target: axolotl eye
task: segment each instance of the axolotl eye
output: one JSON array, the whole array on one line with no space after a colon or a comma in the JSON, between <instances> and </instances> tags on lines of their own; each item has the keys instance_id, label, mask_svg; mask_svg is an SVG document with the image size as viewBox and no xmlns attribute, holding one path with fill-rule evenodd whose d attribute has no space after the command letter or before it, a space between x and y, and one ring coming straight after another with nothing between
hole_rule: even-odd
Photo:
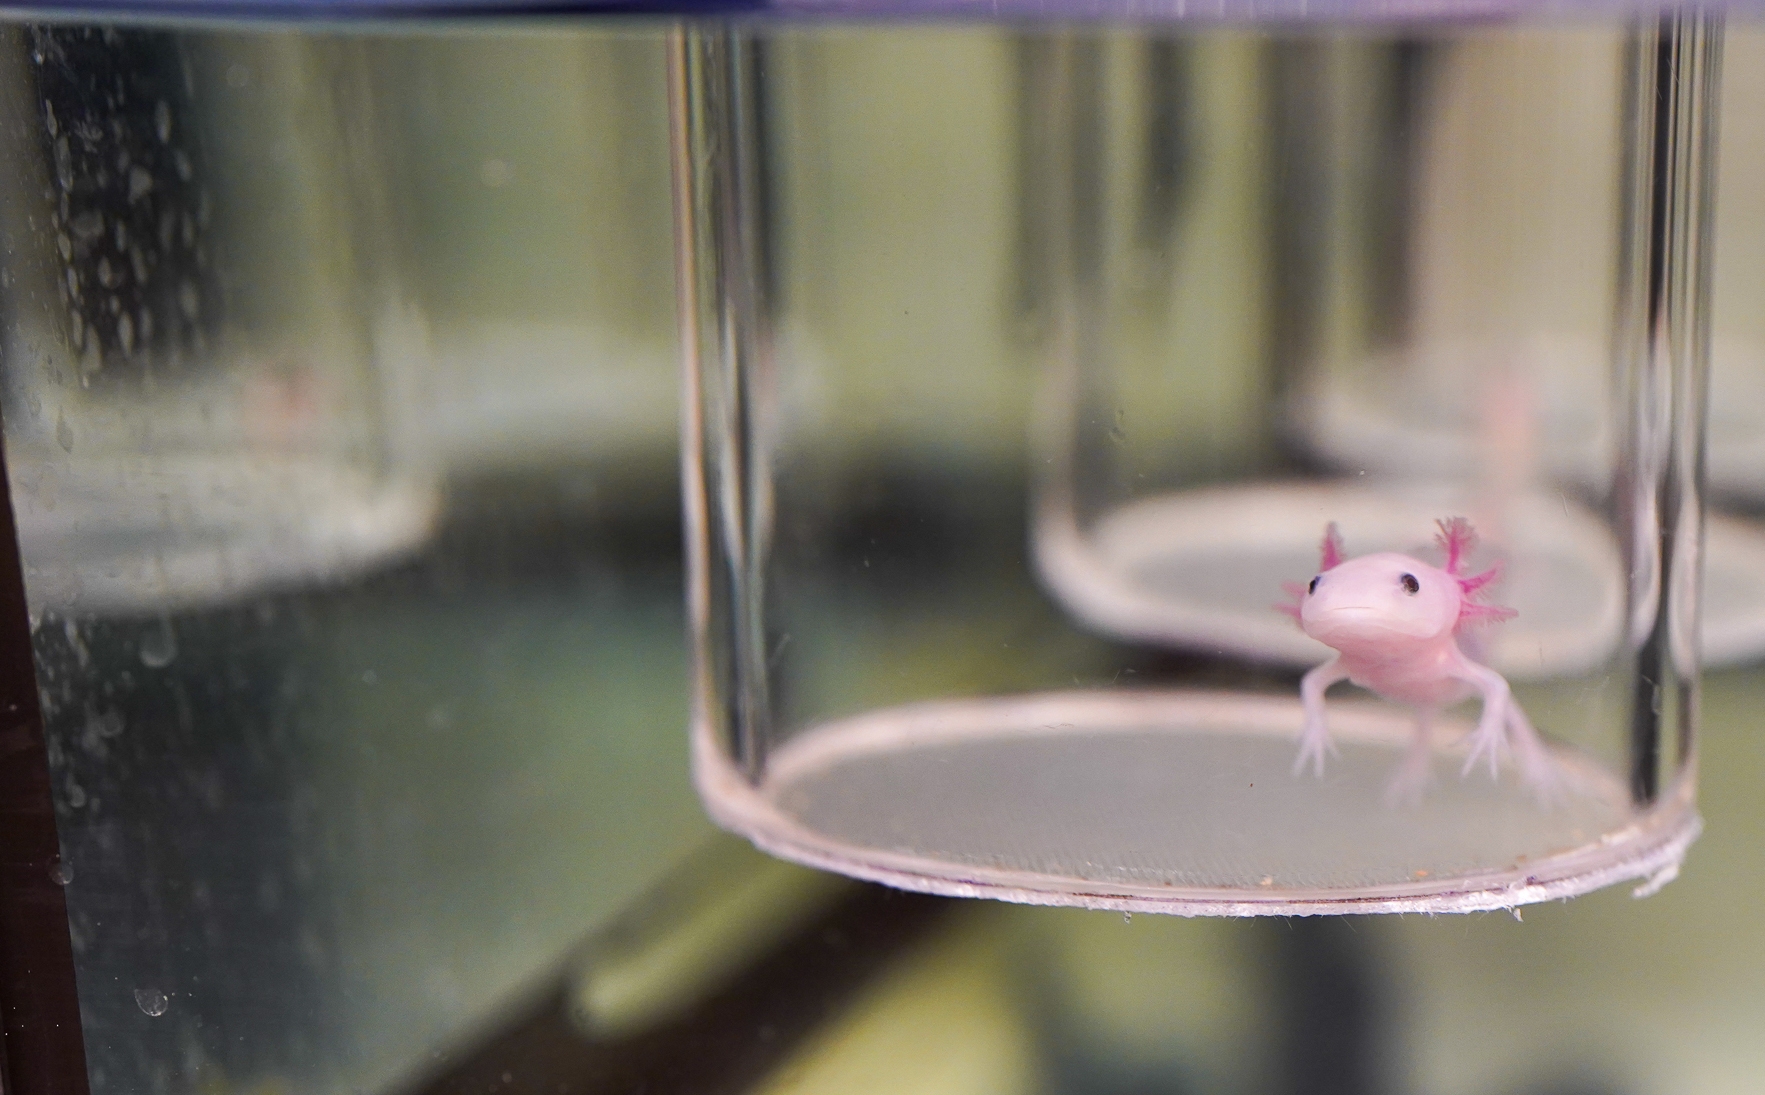
<instances>
[{"instance_id":1,"label":"axolotl eye","mask_svg":"<svg viewBox=\"0 0 1765 1095\"><path fill-rule=\"evenodd\" d=\"M1319 577L1315 575L1308 585L1308 594L1315 594L1319 581Z\"/></svg>"},{"instance_id":2,"label":"axolotl eye","mask_svg":"<svg viewBox=\"0 0 1765 1095\"><path fill-rule=\"evenodd\" d=\"M1400 576L1399 581L1406 593L1413 596L1419 592L1420 585L1419 581L1415 575L1409 573L1405 573Z\"/></svg>"}]
</instances>

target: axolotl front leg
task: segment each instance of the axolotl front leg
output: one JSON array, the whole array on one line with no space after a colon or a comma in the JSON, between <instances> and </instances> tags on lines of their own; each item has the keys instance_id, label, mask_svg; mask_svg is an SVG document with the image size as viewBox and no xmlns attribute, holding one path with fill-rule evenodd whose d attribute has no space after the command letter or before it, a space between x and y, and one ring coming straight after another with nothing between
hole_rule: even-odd
<instances>
[{"instance_id":1,"label":"axolotl front leg","mask_svg":"<svg viewBox=\"0 0 1765 1095\"><path fill-rule=\"evenodd\" d=\"M1557 790L1556 771L1536 731L1499 673L1461 657L1449 675L1470 685L1481 699L1482 711L1470 738L1470 750L1461 774L1468 775L1484 760L1492 778L1497 776L1502 756L1512 747L1524 778L1539 794L1547 796ZM1314 775L1322 776L1326 755L1336 755L1326 719L1325 694L1329 688L1351 676L1338 654L1304 674L1300 687L1303 718L1300 749L1292 770L1298 776L1310 765ZM1391 798L1406 799L1415 797L1426 780L1425 758L1430 748L1433 708L1418 706L1416 737L1405 763L1387 792Z\"/></svg>"},{"instance_id":2,"label":"axolotl front leg","mask_svg":"<svg viewBox=\"0 0 1765 1095\"><path fill-rule=\"evenodd\" d=\"M1326 752L1334 756L1336 749L1330 738L1325 715L1325 693L1332 685L1349 678L1349 671L1341 663L1340 654L1306 672L1301 683L1301 696L1303 716L1300 750L1293 767L1293 773L1299 776L1310 762L1316 776L1322 776Z\"/></svg>"},{"instance_id":3,"label":"axolotl front leg","mask_svg":"<svg viewBox=\"0 0 1765 1095\"><path fill-rule=\"evenodd\" d=\"M1350 678L1338 655L1311 670L1302 678L1301 689L1303 720L1300 751L1293 766L1293 775L1301 775L1309 763L1315 775L1322 776L1325 754L1336 755L1336 749L1330 737L1326 720L1325 694L1332 685ZM1428 760L1432 753L1432 725L1436 711L1431 705L1416 708L1416 725L1413 739L1402 764L1385 791L1388 801L1399 803L1418 801L1429 780Z\"/></svg>"},{"instance_id":4,"label":"axolotl front leg","mask_svg":"<svg viewBox=\"0 0 1765 1095\"><path fill-rule=\"evenodd\" d=\"M1470 684L1480 695L1482 708L1478 722L1470 738L1470 750L1460 775L1469 775L1481 760L1486 758L1491 779L1497 776L1502 753L1507 749L1508 712L1513 703L1510 687L1499 673L1461 657L1452 672L1453 676Z\"/></svg>"},{"instance_id":5,"label":"axolotl front leg","mask_svg":"<svg viewBox=\"0 0 1765 1095\"><path fill-rule=\"evenodd\" d=\"M1557 789L1556 770L1537 732L1514 697L1505 678L1495 671L1462 657L1452 674L1471 685L1481 695L1482 707L1478 723L1470 738L1470 749L1461 774L1466 776L1485 758L1492 779L1497 775L1502 754L1511 747L1520 766L1522 776L1540 795L1548 797Z\"/></svg>"}]
</instances>

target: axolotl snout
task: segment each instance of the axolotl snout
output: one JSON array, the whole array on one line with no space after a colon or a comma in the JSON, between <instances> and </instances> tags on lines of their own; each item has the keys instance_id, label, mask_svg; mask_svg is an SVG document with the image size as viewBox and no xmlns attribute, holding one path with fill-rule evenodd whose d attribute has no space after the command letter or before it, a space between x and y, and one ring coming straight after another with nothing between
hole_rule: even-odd
<instances>
[{"instance_id":1,"label":"axolotl snout","mask_svg":"<svg viewBox=\"0 0 1765 1095\"><path fill-rule=\"evenodd\" d=\"M1325 716L1324 693L1344 679L1417 711L1417 730L1408 755L1390 789L1395 797L1415 798L1427 781L1433 719L1440 709L1480 695L1483 711L1472 734L1464 774L1485 759L1493 778L1503 753L1512 749L1526 781L1543 794L1554 784L1553 770L1545 748L1501 675L1466 656L1458 642L1465 627L1512 618L1514 610L1484 603L1478 597L1499 575L1495 568L1470 576L1461 573L1475 537L1467 520L1457 518L1439 522L1438 544L1446 554L1445 567L1435 567L1407 555L1385 552L1345 560L1337 527L1331 523L1322 542L1320 572L1306 584L1288 584L1295 603L1284 606L1307 634L1335 650L1335 655L1303 676L1301 687L1303 726L1295 774L1309 766L1321 776L1326 752L1333 752Z\"/></svg>"}]
</instances>

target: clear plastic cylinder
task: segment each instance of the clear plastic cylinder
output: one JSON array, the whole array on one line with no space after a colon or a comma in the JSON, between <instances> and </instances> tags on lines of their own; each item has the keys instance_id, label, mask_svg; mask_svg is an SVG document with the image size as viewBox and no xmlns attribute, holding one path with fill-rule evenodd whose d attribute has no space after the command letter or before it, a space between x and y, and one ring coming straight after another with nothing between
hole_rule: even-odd
<instances>
[{"instance_id":1,"label":"clear plastic cylinder","mask_svg":"<svg viewBox=\"0 0 1765 1095\"><path fill-rule=\"evenodd\" d=\"M348 576L410 551L430 533L438 503L437 478L404 422L414 372L427 355L426 325L398 277L401 244L365 104L374 98L359 43L239 32L186 37L164 29L103 27L74 23L0 27L0 51L20 58L0 80L0 110L13 136L0 178L0 226L8 251L3 327L7 458L32 603L36 612L71 617L157 614Z\"/></svg>"},{"instance_id":2,"label":"clear plastic cylinder","mask_svg":"<svg viewBox=\"0 0 1765 1095\"><path fill-rule=\"evenodd\" d=\"M1711 150L1720 25L1690 14L1640 22L1373 28L892 28L688 27L672 43L679 279L687 380L685 481L696 670L695 759L699 792L718 821L782 856L913 889L1040 903L1193 914L1489 910L1631 881L1645 894L1671 878L1699 826L1695 807ZM1376 632L1328 630L1316 586L1365 581L1404 560L1367 605ZM1423 634L1380 614L1436 580L1457 579L1445 628ZM1320 709L1300 696L1307 677L1335 684Z\"/></svg>"}]
</instances>

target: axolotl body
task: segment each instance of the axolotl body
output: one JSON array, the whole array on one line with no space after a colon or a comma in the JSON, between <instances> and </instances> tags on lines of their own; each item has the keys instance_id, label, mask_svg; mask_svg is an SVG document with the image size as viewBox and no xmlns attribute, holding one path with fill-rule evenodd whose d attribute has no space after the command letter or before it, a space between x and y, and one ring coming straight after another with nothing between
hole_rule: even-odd
<instances>
[{"instance_id":1,"label":"axolotl body","mask_svg":"<svg viewBox=\"0 0 1765 1095\"><path fill-rule=\"evenodd\" d=\"M1468 520L1440 520L1437 542L1446 555L1445 567L1435 567L1407 555L1386 552L1345 559L1337 526L1329 524L1321 548L1320 572L1305 585L1287 584L1295 602L1284 607L1307 634L1335 650L1335 655L1303 676L1301 687L1303 718L1300 750L1294 766L1296 775L1309 766L1321 776L1326 752L1334 753L1326 721L1324 695L1333 684L1346 680L1417 711L1417 728L1409 754L1390 788L1394 797L1415 798L1428 780L1432 721L1441 709L1480 695L1482 712L1472 735L1463 775L1485 760L1494 778L1503 754L1511 748L1520 765L1523 778L1542 794L1553 786L1553 768L1542 743L1501 674L1468 658L1459 645L1460 634L1469 626L1509 619L1514 610L1481 602L1479 595L1498 578L1499 567L1469 576L1462 573L1475 538Z\"/></svg>"}]
</instances>

